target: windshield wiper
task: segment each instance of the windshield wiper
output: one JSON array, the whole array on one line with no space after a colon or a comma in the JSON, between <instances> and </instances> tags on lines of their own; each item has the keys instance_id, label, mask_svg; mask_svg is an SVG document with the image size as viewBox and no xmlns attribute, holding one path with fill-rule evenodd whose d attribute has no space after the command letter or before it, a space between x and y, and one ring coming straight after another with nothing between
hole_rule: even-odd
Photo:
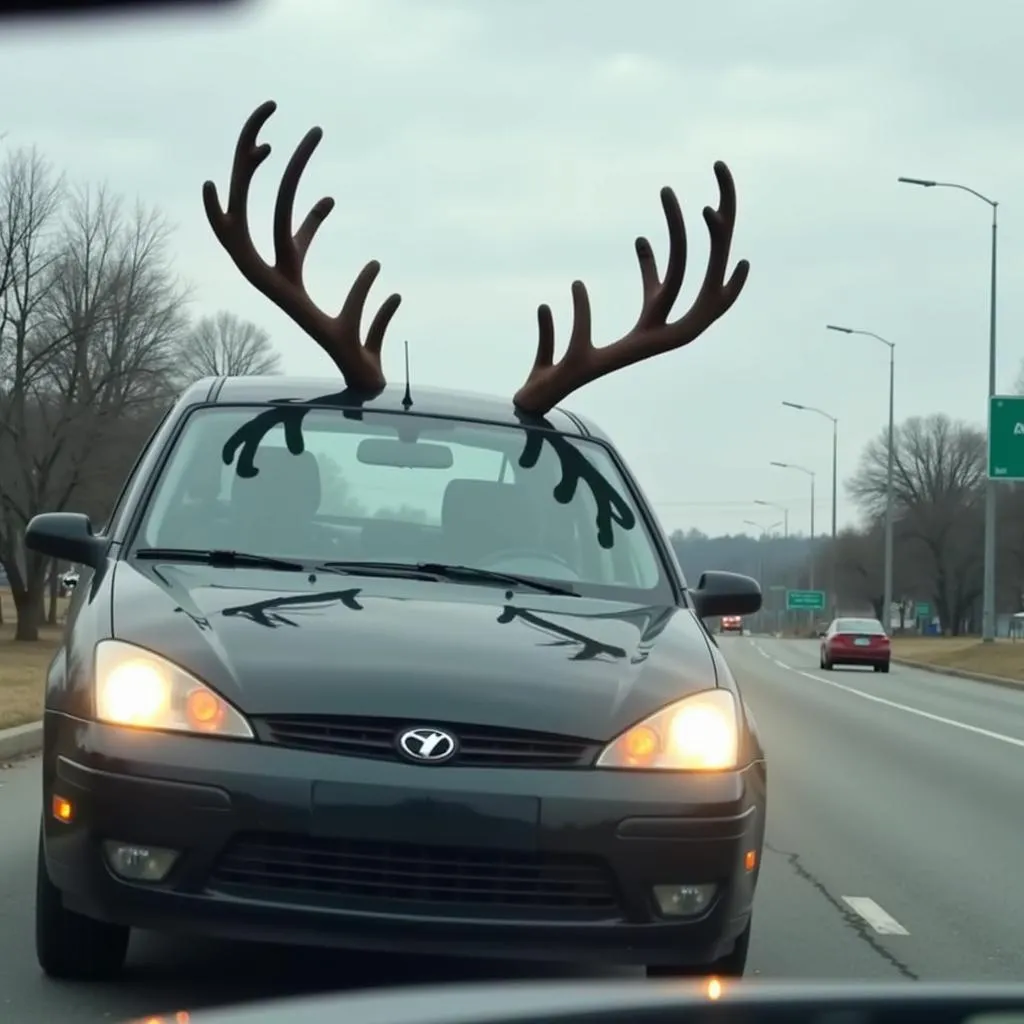
<instances>
[{"instance_id":1,"label":"windshield wiper","mask_svg":"<svg viewBox=\"0 0 1024 1024\"><path fill-rule=\"evenodd\" d=\"M134 553L136 557L143 559L198 563L224 567L277 569L283 571L311 571L311 567L302 562L257 554L224 549L200 549L161 547L137 549Z\"/></svg>"},{"instance_id":2,"label":"windshield wiper","mask_svg":"<svg viewBox=\"0 0 1024 1024\"><path fill-rule=\"evenodd\" d=\"M526 586L545 593L570 596L580 595L568 585L539 580L528 576L478 568L466 565L452 565L440 563L418 563L418 569L455 580L462 579L469 580L488 581L513 585Z\"/></svg>"},{"instance_id":3,"label":"windshield wiper","mask_svg":"<svg viewBox=\"0 0 1024 1024\"><path fill-rule=\"evenodd\" d=\"M537 580L531 577L478 568L466 565L455 565L433 562L404 563L351 561L341 562L323 562L324 567L333 571L344 572L418 577L468 581L488 582L528 587L545 593L569 596L579 596L577 592L567 585Z\"/></svg>"}]
</instances>

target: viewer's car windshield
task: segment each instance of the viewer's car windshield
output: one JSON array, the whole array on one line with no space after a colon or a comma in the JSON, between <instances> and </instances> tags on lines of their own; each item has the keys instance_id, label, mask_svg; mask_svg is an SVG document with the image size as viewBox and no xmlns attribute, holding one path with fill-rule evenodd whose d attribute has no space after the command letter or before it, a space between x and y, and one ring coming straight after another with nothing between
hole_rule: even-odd
<instances>
[{"instance_id":1,"label":"viewer's car windshield","mask_svg":"<svg viewBox=\"0 0 1024 1024\"><path fill-rule=\"evenodd\" d=\"M567 582L579 593L668 592L668 584L656 549L615 462L600 444L548 432L419 416L348 412L320 408L304 410L299 423L304 452L292 454L280 421L259 438L256 449L230 448L275 410L265 407L204 408L191 413L165 466L136 540L136 548L226 549L318 561L437 562ZM249 457L258 473L245 476Z\"/></svg>"},{"instance_id":2,"label":"viewer's car windshield","mask_svg":"<svg viewBox=\"0 0 1024 1024\"><path fill-rule=\"evenodd\" d=\"M849 618L837 620L835 631L841 633L851 633L880 634L884 633L884 629L879 621L870 619L860 619Z\"/></svg>"}]
</instances>

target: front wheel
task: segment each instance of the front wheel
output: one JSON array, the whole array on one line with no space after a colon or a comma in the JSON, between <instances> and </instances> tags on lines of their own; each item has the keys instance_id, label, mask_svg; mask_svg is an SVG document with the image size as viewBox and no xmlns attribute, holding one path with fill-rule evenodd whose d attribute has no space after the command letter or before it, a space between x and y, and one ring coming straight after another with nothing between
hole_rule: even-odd
<instances>
[{"instance_id":1,"label":"front wheel","mask_svg":"<svg viewBox=\"0 0 1024 1024\"><path fill-rule=\"evenodd\" d=\"M711 975L722 977L742 977L745 971L751 935L752 922L748 922L747 926L737 939L733 951L708 965L647 965L646 972L648 978L705 977Z\"/></svg>"},{"instance_id":2,"label":"front wheel","mask_svg":"<svg viewBox=\"0 0 1024 1024\"><path fill-rule=\"evenodd\" d=\"M46 867L42 829L40 829L37 863L37 880L35 918L37 959L45 974L56 979L89 981L111 979L121 971L126 957L130 934L128 927L97 921L66 909L60 892L50 879Z\"/></svg>"}]
</instances>

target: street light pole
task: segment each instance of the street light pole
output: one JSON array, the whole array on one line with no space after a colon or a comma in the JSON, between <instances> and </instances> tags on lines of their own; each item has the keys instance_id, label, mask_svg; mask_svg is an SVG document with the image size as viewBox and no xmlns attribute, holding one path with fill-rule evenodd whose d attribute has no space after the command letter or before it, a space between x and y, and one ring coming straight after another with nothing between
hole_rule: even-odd
<instances>
[{"instance_id":1,"label":"street light pole","mask_svg":"<svg viewBox=\"0 0 1024 1024\"><path fill-rule=\"evenodd\" d=\"M805 467L794 464L773 461L769 464L775 467L798 471L810 477L810 537L811 555L809 573L809 589L814 589L814 552L815 530L815 472Z\"/></svg>"},{"instance_id":2,"label":"street light pole","mask_svg":"<svg viewBox=\"0 0 1024 1024\"><path fill-rule=\"evenodd\" d=\"M763 543L769 534L783 524L779 522L766 527L752 520L744 520L744 524L751 526L760 531L759 544L758 573L758 580L762 593L766 593L768 589L765 584L764 573L764 556ZM758 627L764 626L764 615L766 610L763 605L758 614ZM764 632L760 628L757 632Z\"/></svg>"},{"instance_id":3,"label":"street light pole","mask_svg":"<svg viewBox=\"0 0 1024 1024\"><path fill-rule=\"evenodd\" d=\"M827 325L827 329L850 335L870 337L887 346L889 350L889 398L887 444L887 475L884 541L883 625L887 633L891 633L893 594L894 584L893 580L894 550L893 534L894 528L894 358L895 344L873 332L834 325Z\"/></svg>"},{"instance_id":4,"label":"street light pole","mask_svg":"<svg viewBox=\"0 0 1024 1024\"><path fill-rule=\"evenodd\" d=\"M760 500L755 500L754 504L764 507L772 508L782 512L784 517L783 522L784 538L788 539L789 531L789 511L788 507L772 502Z\"/></svg>"},{"instance_id":5,"label":"street light pole","mask_svg":"<svg viewBox=\"0 0 1024 1024\"><path fill-rule=\"evenodd\" d=\"M832 601L833 619L838 615L837 572L837 449L838 418L821 409L783 400L782 405L800 411L804 411L816 414L830 421L832 425L832 487L830 573L830 588L832 595Z\"/></svg>"},{"instance_id":6,"label":"street light pole","mask_svg":"<svg viewBox=\"0 0 1024 1024\"><path fill-rule=\"evenodd\" d=\"M898 182L928 188L938 187L954 189L968 193L987 204L991 210L991 251L990 260L988 394L990 400L996 393L997 347L997 266L998 202L963 184L916 178L900 177ZM982 642L994 642L996 630L996 591L995 587L997 507L997 482L986 472L985 500L984 553L982 626Z\"/></svg>"}]
</instances>

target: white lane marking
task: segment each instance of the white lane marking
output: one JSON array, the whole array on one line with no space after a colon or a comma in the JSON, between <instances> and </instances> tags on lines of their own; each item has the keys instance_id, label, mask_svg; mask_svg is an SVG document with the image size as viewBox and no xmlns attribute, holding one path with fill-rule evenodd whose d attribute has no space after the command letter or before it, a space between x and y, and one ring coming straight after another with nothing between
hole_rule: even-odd
<instances>
[{"instance_id":1,"label":"white lane marking","mask_svg":"<svg viewBox=\"0 0 1024 1024\"><path fill-rule=\"evenodd\" d=\"M776 665L785 669L789 669L791 667L781 661L777 659L772 659Z\"/></svg>"},{"instance_id":2,"label":"white lane marking","mask_svg":"<svg viewBox=\"0 0 1024 1024\"><path fill-rule=\"evenodd\" d=\"M858 897L842 896L841 899L873 928L876 933L886 935L909 935L909 931L872 899L867 897Z\"/></svg>"},{"instance_id":3,"label":"white lane marking","mask_svg":"<svg viewBox=\"0 0 1024 1024\"><path fill-rule=\"evenodd\" d=\"M1024 740L1010 736L935 714L859 690L802 670L794 669L790 666L783 666L811 680L833 687L862 698L935 722L953 727L1019 748L1024 748Z\"/></svg>"}]
</instances>

